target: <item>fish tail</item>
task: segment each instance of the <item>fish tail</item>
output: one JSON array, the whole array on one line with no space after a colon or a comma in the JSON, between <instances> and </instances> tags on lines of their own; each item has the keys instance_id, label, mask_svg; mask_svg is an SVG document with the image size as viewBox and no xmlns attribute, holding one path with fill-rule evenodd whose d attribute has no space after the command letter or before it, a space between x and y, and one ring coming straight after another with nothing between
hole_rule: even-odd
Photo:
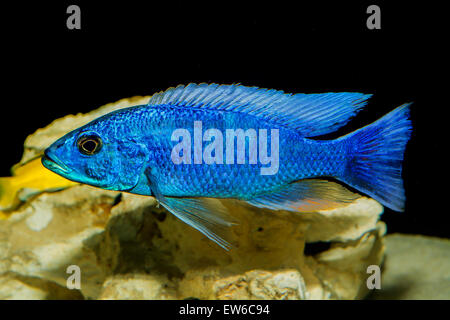
<instances>
[{"instance_id":1,"label":"fish tail","mask_svg":"<svg viewBox=\"0 0 450 320\"><path fill-rule=\"evenodd\" d=\"M408 142L411 135L412 127L411 120L409 120L410 102L400 106L375 122L343 137L346 142L350 142L349 155L343 179L346 183L360 191L365 193L386 206L396 211L404 211L405 195L402 178L402 163L407 142Z\"/></svg>"}]
</instances>

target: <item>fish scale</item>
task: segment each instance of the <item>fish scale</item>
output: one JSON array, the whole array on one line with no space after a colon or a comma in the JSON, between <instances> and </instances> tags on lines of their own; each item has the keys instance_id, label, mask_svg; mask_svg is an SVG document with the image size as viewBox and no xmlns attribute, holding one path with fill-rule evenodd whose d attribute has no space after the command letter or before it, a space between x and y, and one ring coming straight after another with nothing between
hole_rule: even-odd
<instances>
[{"instance_id":1,"label":"fish scale","mask_svg":"<svg viewBox=\"0 0 450 320\"><path fill-rule=\"evenodd\" d=\"M162 152L151 152L150 164L158 169L162 173L158 176L164 186L160 189L167 195L186 196L200 196L206 193L219 197L242 197L246 197L266 191L276 186L301 179L327 175L332 175L335 165L330 159L330 154L335 153L337 149L331 147L336 144L325 141L314 141L303 138L295 131L278 125L269 121L264 121L245 114L228 113L218 114L214 111L207 111L191 109L182 110L166 105L154 107L147 107L152 117L143 116L143 110L136 110L141 121L150 121L158 125L149 129L150 124L140 123L140 126L135 128L143 141L148 141L148 145ZM263 176L257 173L263 165L259 164L253 165L248 163L248 149L246 150L246 164L194 164L193 155L191 159L191 164L175 164L171 162L170 155L174 144L170 139L171 134L161 135L161 127L168 127L174 130L180 128L187 129L193 141L194 134L193 129L194 121L202 121L203 132L210 128L215 128L225 133L227 129L255 129L258 133L258 129L277 129L280 133L280 155L278 172L272 176ZM206 146L210 142L203 142L202 149ZM242 179L232 179L238 174ZM158 136L158 143L155 143L154 136ZM224 154L225 152L225 137L224 139ZM338 152L343 152L341 148Z\"/></svg>"}]
</instances>

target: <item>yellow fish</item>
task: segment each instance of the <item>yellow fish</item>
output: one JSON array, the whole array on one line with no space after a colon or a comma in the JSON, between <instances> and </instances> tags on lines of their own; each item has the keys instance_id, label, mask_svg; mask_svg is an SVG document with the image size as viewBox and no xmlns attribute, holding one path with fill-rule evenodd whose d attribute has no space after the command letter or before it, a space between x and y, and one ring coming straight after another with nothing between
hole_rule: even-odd
<instances>
[{"instance_id":1,"label":"yellow fish","mask_svg":"<svg viewBox=\"0 0 450 320\"><path fill-rule=\"evenodd\" d=\"M40 193L60 190L78 184L62 177L48 170L42 165L40 156L28 162L23 165L17 164L12 167L12 177L0 177L0 219L4 219L9 217L11 212L24 202Z\"/></svg>"}]
</instances>

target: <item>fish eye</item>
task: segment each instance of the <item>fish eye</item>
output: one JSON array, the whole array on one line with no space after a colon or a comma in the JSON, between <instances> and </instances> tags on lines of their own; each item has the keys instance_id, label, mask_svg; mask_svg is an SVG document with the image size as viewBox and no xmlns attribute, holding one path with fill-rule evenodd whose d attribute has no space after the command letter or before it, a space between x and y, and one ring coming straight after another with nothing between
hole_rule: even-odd
<instances>
[{"instance_id":1,"label":"fish eye","mask_svg":"<svg viewBox=\"0 0 450 320\"><path fill-rule=\"evenodd\" d=\"M97 153L101 150L102 146L102 141L100 137L98 135L94 134L88 134L80 137L77 141L77 145L78 149L82 154L87 155L92 155Z\"/></svg>"}]
</instances>

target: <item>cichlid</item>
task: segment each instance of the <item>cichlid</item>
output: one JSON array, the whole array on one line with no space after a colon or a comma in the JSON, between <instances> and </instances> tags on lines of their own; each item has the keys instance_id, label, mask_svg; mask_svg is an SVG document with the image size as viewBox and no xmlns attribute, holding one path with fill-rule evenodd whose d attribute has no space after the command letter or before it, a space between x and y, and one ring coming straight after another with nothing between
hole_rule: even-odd
<instances>
[{"instance_id":1,"label":"cichlid","mask_svg":"<svg viewBox=\"0 0 450 320\"><path fill-rule=\"evenodd\" d=\"M17 164L12 167L12 177L0 177L0 219L9 217L10 213L23 203L41 193L60 190L77 184L64 178L63 178L49 171L42 166L40 156L23 164Z\"/></svg>"},{"instance_id":2,"label":"cichlid","mask_svg":"<svg viewBox=\"0 0 450 320\"><path fill-rule=\"evenodd\" d=\"M67 134L46 149L42 162L45 167L68 179L106 189L153 196L170 212L226 249L231 246L221 232L233 223L225 208L214 206L208 198L231 198L245 201L257 207L298 212L311 212L343 206L359 197L341 184L326 179L332 178L365 194L396 211L404 211L405 195L401 175L404 152L412 130L409 114L409 104L402 105L375 122L335 140L321 140L316 137L333 132L344 125L366 105L369 94L347 92L314 94L286 94L281 91L238 85L190 84L173 88L152 96L148 104L118 110L103 116Z\"/></svg>"}]
</instances>

